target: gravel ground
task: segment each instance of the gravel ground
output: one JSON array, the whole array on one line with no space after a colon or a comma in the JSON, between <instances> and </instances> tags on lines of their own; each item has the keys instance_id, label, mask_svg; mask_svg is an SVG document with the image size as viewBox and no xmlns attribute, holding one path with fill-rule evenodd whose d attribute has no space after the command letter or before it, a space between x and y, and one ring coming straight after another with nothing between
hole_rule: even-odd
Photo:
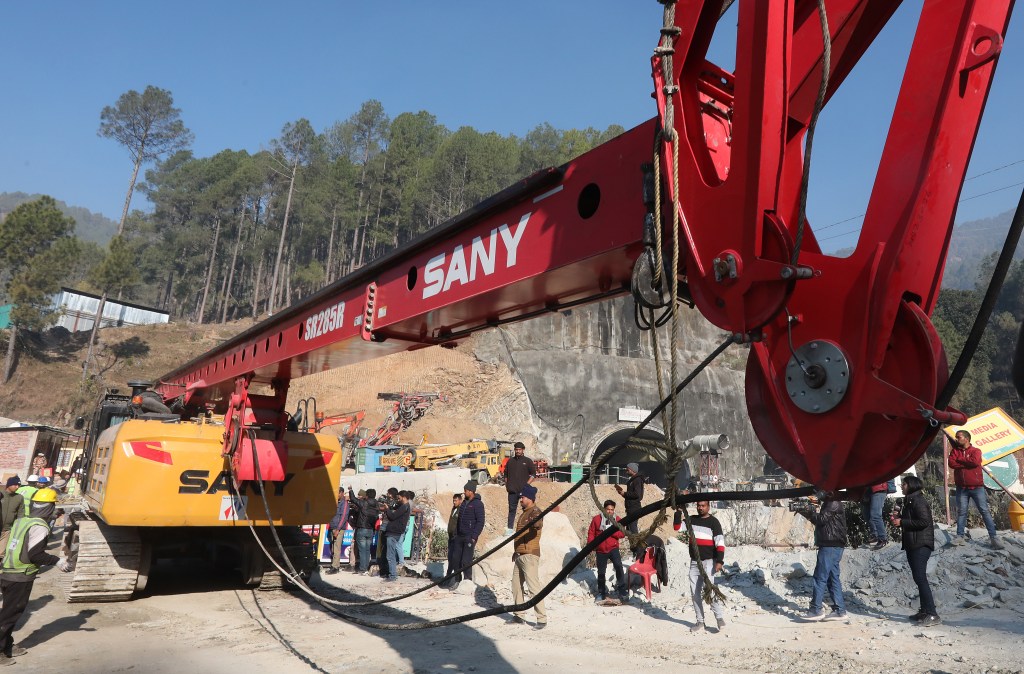
<instances>
[{"instance_id":1,"label":"gravel ground","mask_svg":"<svg viewBox=\"0 0 1024 674\"><path fill-rule=\"evenodd\" d=\"M814 550L775 551L748 545L727 549L727 573L718 580L727 598L725 629L692 634L693 610L686 592L684 545L668 542L670 582L648 600L637 590L628 605L599 608L586 590L593 581L593 570L581 569L547 598L549 627L538 632L530 622L516 625L504 614L437 629L392 631L357 627L331 614L300 593L245 591L201 563L188 568L155 568L148 594L127 604L65 604L59 588L60 573L50 568L37 579L28 615L14 636L30 652L17 658L18 671L32 672L205 672L258 669L279 672L386 672L390 673L603 671L772 672L1024 672L1020 646L1024 632L1024 534L1004 534L1007 551L993 551L980 542L938 549L931 574L944 624L923 630L906 619L917 608L909 575L896 544L881 551L847 550L842 568L850 617L845 621L807 623L800 616L807 605ZM391 583L345 572L312 579L313 588L342 602L341 612L375 622L398 625L450 618L510 603L510 583L477 586L463 581L456 593L434 588L387 605L361 608L355 602L392 597L426 586L426 580L406 577Z\"/></svg>"}]
</instances>

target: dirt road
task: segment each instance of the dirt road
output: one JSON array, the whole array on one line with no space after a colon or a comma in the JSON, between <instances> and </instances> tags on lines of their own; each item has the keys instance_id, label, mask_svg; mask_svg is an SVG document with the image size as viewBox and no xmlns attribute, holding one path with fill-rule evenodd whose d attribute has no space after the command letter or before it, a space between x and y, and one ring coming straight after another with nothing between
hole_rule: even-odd
<instances>
[{"instance_id":1,"label":"dirt road","mask_svg":"<svg viewBox=\"0 0 1024 674\"><path fill-rule=\"evenodd\" d=\"M678 591L666 588L648 603L639 592L628 606L599 608L587 597L565 595L548 601L549 627L541 632L496 616L461 625L421 631L374 631L345 624L299 594L243 590L199 564L183 571L156 569L147 596L122 604L67 604L62 600L59 571L48 569L36 582L29 617L14 636L30 653L16 659L18 672L217 672L221 671L324 672L603 672L628 671L757 672L1022 671L1021 645L1024 629L1022 614L1007 608L961 609L944 613L944 625L923 630L906 622L910 608L872 609L851 606L849 622L802 623L797 602L766 603L741 591L729 591L728 624L723 633L691 634L692 606ZM509 587L475 588L464 582L458 593L433 589L385 608L345 609L375 621L402 623L455 616L511 600ZM349 601L393 596L427 583L410 577L387 585L376 578L345 573L314 578L314 587Z\"/></svg>"}]
</instances>

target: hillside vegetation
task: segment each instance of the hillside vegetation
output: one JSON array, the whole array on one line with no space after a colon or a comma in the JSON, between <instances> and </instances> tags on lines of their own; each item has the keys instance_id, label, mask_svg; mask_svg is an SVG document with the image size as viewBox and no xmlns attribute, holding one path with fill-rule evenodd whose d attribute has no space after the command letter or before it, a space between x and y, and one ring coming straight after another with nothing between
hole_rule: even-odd
<instances>
[{"instance_id":1,"label":"hillside vegetation","mask_svg":"<svg viewBox=\"0 0 1024 674\"><path fill-rule=\"evenodd\" d=\"M126 389L125 383L132 379L153 380L252 325L248 320L219 326L197 326L181 323L101 329L95 368L99 374L82 384L82 366L86 353L88 333L72 333L58 327L43 333L22 333L19 339L25 338L25 348L19 352L14 375L6 385L0 385L0 415L22 421L68 427L77 415L90 413L99 394L107 387Z\"/></svg>"},{"instance_id":2,"label":"hillside vegetation","mask_svg":"<svg viewBox=\"0 0 1024 674\"><path fill-rule=\"evenodd\" d=\"M80 240L94 243L105 246L117 231L117 223L101 214L92 212L85 208L68 204L56 198L57 205L61 212L75 220L75 234ZM0 219L20 205L37 199L43 195L20 192L0 192Z\"/></svg>"},{"instance_id":3,"label":"hillside vegetation","mask_svg":"<svg viewBox=\"0 0 1024 674\"><path fill-rule=\"evenodd\" d=\"M99 395L107 388L127 389L126 382L135 379L156 381L159 377L253 325L249 320L213 326L178 323L103 329L99 334L98 375L83 385L80 366L85 357L87 333L73 334L59 328L29 335L10 383L0 387L0 416L33 423L69 427L78 415L90 415ZM314 396L317 401L317 409L329 415L358 410L367 412L363 427L374 428L388 416L392 403L376 399L379 392L444 392L448 400L438 403L402 437L405 442L462 442L474 437L507 439L501 428L482 419L480 413L521 390L507 369L481 363L474 357L471 343L456 349L431 348L393 355L373 361L294 380L289 391L289 411L294 411L298 400ZM338 432L343 427L333 427L330 432Z\"/></svg>"}]
</instances>

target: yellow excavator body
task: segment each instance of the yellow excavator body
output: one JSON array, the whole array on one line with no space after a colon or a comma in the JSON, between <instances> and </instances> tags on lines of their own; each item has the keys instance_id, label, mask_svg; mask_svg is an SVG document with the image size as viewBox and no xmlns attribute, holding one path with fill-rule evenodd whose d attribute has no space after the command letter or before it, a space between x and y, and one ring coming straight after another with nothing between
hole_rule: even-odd
<instances>
[{"instance_id":1,"label":"yellow excavator body","mask_svg":"<svg viewBox=\"0 0 1024 674\"><path fill-rule=\"evenodd\" d=\"M153 420L128 420L107 429L98 437L83 497L93 512L108 525L147 527L235 527L249 524L266 527L268 521L259 483L243 482L238 495L232 495L232 477L228 460L221 455L223 424L207 422L167 423ZM311 433L288 432L284 438L288 449L285 481L265 483L266 500L275 525L300 525L326 522L335 514L342 459L338 437Z\"/></svg>"}]
</instances>

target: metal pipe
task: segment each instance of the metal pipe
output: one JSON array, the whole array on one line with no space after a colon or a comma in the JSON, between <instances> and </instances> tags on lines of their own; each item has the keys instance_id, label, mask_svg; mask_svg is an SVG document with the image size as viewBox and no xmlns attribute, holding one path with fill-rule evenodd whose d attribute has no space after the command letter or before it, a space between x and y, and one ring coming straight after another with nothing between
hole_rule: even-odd
<instances>
[{"instance_id":1,"label":"metal pipe","mask_svg":"<svg viewBox=\"0 0 1024 674\"><path fill-rule=\"evenodd\" d=\"M1020 506L1024 509L1024 504L1012 494L1010 492L1005 485L1003 485L987 467L983 466L981 467L989 477L1012 499Z\"/></svg>"}]
</instances>

